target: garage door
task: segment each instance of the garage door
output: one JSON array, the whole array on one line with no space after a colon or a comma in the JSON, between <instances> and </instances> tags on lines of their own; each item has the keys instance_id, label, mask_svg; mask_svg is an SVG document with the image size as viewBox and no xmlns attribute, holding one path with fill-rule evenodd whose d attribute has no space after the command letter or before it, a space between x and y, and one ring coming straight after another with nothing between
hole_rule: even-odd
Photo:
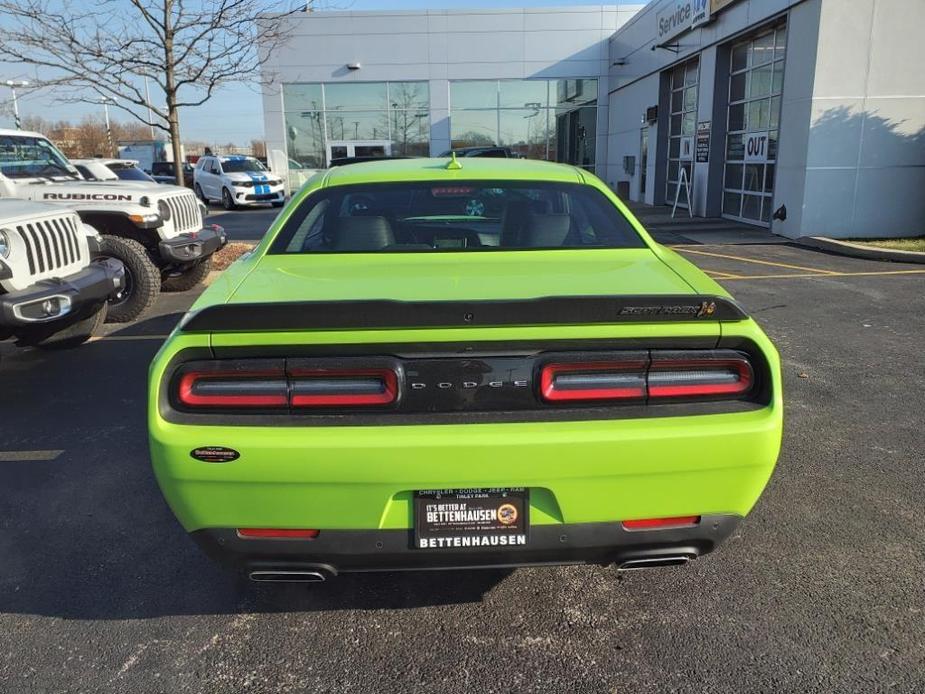
<instances>
[{"instance_id":1,"label":"garage door","mask_svg":"<svg viewBox=\"0 0 925 694\"><path fill-rule=\"evenodd\" d=\"M723 216L763 226L769 226L772 213L781 95L783 85L786 26L776 26L731 47L726 154L724 180Z\"/></svg>"}]
</instances>

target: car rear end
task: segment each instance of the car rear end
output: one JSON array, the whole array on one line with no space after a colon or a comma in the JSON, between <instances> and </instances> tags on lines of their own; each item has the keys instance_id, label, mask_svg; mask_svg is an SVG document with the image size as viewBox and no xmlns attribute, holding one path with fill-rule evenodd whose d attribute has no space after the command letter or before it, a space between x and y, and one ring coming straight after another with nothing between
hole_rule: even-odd
<instances>
[{"instance_id":1,"label":"car rear end","mask_svg":"<svg viewBox=\"0 0 925 694\"><path fill-rule=\"evenodd\" d=\"M272 241L233 268L190 313L152 365L149 419L153 465L165 497L183 525L209 554L259 580L323 580L341 572L595 562L632 568L684 563L712 550L754 506L773 470L781 440L781 398L778 356L758 326L716 285L639 234L644 242L632 248L513 249L507 252L386 254L364 251L312 256L272 252ZM285 218L270 233L285 235Z\"/></svg>"}]
</instances>

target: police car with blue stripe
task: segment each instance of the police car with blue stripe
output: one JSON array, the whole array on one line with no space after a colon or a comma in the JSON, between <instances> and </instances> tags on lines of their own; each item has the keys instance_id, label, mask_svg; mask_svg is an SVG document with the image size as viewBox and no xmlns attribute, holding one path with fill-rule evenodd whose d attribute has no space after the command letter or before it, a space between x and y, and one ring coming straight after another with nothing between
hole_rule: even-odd
<instances>
[{"instance_id":1,"label":"police car with blue stripe","mask_svg":"<svg viewBox=\"0 0 925 694\"><path fill-rule=\"evenodd\" d=\"M281 207L284 203L284 188L282 180L273 174L256 158L247 156L235 155L233 156L204 156L199 159L194 170L194 189L198 197L205 202L220 201L225 209L230 210L240 206L263 204L271 204L275 207Z\"/></svg>"}]
</instances>

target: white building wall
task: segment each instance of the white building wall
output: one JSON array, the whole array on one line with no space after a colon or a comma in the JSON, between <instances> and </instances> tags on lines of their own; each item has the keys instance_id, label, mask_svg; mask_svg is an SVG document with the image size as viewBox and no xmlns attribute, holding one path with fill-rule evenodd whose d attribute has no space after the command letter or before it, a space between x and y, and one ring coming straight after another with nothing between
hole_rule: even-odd
<instances>
[{"instance_id":1,"label":"white building wall","mask_svg":"<svg viewBox=\"0 0 925 694\"><path fill-rule=\"evenodd\" d=\"M616 3L604 5L549 8L459 10L334 12L301 13L286 20L293 23L292 37L274 53L264 70L274 80L264 91L264 107L268 150L285 151L286 144L279 86L284 83L312 82L429 80L431 154L449 149L449 80L478 79L519 79L598 78L599 90L596 160L601 168L607 159L607 82L609 59L607 44L614 31L628 21L643 5ZM347 63L361 63L360 70L348 70Z\"/></svg>"},{"instance_id":2,"label":"white building wall","mask_svg":"<svg viewBox=\"0 0 925 694\"><path fill-rule=\"evenodd\" d=\"M657 42L656 14L676 0L655 0L628 22L609 40L612 64L609 81L610 130L606 177L613 185L629 180L632 199L638 199L639 171L628 177L622 170L623 155L639 155L638 126L646 107L659 103L660 72L696 54L702 55L698 120L712 120L710 164L694 164L694 213L713 216L721 213L723 149L717 121L723 117L722 91L726 89L724 69L717 69L718 46L761 26L776 16L787 15L788 35L774 199L775 208L785 205L788 218L772 221L772 231L793 238L804 236L867 237L925 234L925 63L925 45L920 36L925 22L925 2L917 0L736 0L717 14L712 23L676 36L677 52L653 47ZM650 128L647 203L664 202L664 136Z\"/></svg>"}]
</instances>

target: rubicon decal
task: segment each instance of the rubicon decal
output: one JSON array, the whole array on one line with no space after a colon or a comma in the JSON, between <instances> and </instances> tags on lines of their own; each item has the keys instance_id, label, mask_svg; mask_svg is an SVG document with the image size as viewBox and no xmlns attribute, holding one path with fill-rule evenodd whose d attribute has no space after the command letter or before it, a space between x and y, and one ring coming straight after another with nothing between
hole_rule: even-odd
<instances>
[{"instance_id":1,"label":"rubicon decal","mask_svg":"<svg viewBox=\"0 0 925 694\"><path fill-rule=\"evenodd\" d=\"M50 200L87 201L122 201L129 202L133 200L133 196L128 194L106 193L45 193L42 199Z\"/></svg>"}]
</instances>

